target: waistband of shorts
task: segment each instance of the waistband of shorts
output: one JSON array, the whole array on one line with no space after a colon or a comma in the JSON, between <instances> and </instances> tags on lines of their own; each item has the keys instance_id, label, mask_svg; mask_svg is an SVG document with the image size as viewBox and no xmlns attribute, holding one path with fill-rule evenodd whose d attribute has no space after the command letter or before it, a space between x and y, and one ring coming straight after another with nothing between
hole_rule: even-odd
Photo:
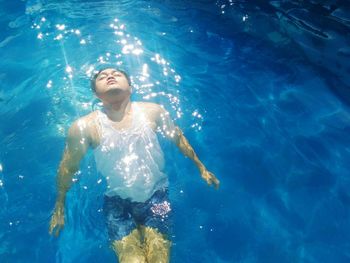
<instances>
[{"instance_id":1,"label":"waistband of shorts","mask_svg":"<svg viewBox=\"0 0 350 263\"><path fill-rule=\"evenodd\" d=\"M104 194L104 199L109 201L112 200L117 200L126 202L139 203L144 203L142 202L134 201L130 198L123 198L116 194L114 195L110 195ZM150 198L145 201L146 202L156 196L160 194L167 194L168 192L168 187L163 187L159 189L158 189L154 192Z\"/></svg>"}]
</instances>

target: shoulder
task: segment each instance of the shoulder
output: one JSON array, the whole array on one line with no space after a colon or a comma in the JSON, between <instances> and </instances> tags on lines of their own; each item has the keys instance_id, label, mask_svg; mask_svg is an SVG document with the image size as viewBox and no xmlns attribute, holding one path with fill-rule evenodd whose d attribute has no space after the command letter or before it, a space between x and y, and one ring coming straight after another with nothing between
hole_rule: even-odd
<instances>
[{"instance_id":1,"label":"shoulder","mask_svg":"<svg viewBox=\"0 0 350 263\"><path fill-rule=\"evenodd\" d=\"M96 124L95 126L97 116L97 112L95 111L90 113L75 120L71 125L68 132L68 136L79 137L90 137L91 132L95 129Z\"/></svg>"},{"instance_id":2,"label":"shoulder","mask_svg":"<svg viewBox=\"0 0 350 263\"><path fill-rule=\"evenodd\" d=\"M139 101L135 102L132 103L135 103L137 106L149 109L158 109L163 107L159 104L151 102Z\"/></svg>"},{"instance_id":3,"label":"shoulder","mask_svg":"<svg viewBox=\"0 0 350 263\"><path fill-rule=\"evenodd\" d=\"M166 112L163 106L159 104L151 102L137 101L139 102L134 102L135 104L146 112L147 112L158 115Z\"/></svg>"},{"instance_id":4,"label":"shoulder","mask_svg":"<svg viewBox=\"0 0 350 263\"><path fill-rule=\"evenodd\" d=\"M166 114L167 116L167 112L162 105L156 103L148 102L136 102L136 105L140 108L142 112L146 114L146 115L150 121L156 123L154 124L159 124L164 117Z\"/></svg>"}]
</instances>

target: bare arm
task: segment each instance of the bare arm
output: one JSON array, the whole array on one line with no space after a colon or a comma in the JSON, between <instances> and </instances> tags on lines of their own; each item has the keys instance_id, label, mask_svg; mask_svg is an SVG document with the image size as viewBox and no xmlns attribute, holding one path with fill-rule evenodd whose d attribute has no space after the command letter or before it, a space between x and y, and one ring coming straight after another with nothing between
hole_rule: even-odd
<instances>
[{"instance_id":1,"label":"bare arm","mask_svg":"<svg viewBox=\"0 0 350 263\"><path fill-rule=\"evenodd\" d=\"M209 172L204 165L200 160L192 147L187 139L184 135L180 128L174 124L170 117L169 113L163 109L164 108L159 107L159 116L157 122L158 127L160 127L163 134L166 137L176 144L176 145L184 155L191 159L197 167L202 177L209 185L214 185L217 189L220 183L213 173Z\"/></svg>"},{"instance_id":2,"label":"bare arm","mask_svg":"<svg viewBox=\"0 0 350 263\"><path fill-rule=\"evenodd\" d=\"M89 147L89 136L87 136L87 129L84 121L79 120L74 122L70 128L68 134L66 141L66 144L62 159L59 166L57 178L57 197L54 212L51 219L49 231L51 235L55 229L56 237L59 233L59 231L63 228L64 222L64 211L66 195L71 186L73 177L75 173L79 170L80 161L83 158Z\"/></svg>"}]
</instances>

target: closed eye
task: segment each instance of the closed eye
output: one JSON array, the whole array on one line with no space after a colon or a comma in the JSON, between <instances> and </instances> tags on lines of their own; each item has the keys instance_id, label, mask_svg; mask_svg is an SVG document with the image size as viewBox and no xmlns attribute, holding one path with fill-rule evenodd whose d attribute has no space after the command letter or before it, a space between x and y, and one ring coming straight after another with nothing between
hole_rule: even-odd
<instances>
[{"instance_id":1,"label":"closed eye","mask_svg":"<svg viewBox=\"0 0 350 263\"><path fill-rule=\"evenodd\" d=\"M122 74L118 72L114 72L113 75L118 77L122 76Z\"/></svg>"},{"instance_id":2,"label":"closed eye","mask_svg":"<svg viewBox=\"0 0 350 263\"><path fill-rule=\"evenodd\" d=\"M102 80L102 79L106 78L107 74L103 73L98 77L98 80Z\"/></svg>"}]
</instances>

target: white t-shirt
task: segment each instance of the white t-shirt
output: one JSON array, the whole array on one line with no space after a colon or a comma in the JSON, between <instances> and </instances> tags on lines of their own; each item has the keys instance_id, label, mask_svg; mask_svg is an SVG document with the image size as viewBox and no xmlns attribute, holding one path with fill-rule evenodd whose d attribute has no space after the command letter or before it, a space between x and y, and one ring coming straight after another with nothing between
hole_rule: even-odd
<instances>
[{"instance_id":1,"label":"white t-shirt","mask_svg":"<svg viewBox=\"0 0 350 263\"><path fill-rule=\"evenodd\" d=\"M130 198L134 201L143 202L150 198L155 191L168 186L168 178L162 171L164 167L164 157L157 136L148 123L148 121L136 103L132 103L132 124L130 128L119 130L113 127L111 121L103 111L98 111L98 122L100 134L100 145L94 151L95 159L98 171L106 178L108 187L106 194L109 196L118 195L122 198Z\"/></svg>"}]
</instances>

